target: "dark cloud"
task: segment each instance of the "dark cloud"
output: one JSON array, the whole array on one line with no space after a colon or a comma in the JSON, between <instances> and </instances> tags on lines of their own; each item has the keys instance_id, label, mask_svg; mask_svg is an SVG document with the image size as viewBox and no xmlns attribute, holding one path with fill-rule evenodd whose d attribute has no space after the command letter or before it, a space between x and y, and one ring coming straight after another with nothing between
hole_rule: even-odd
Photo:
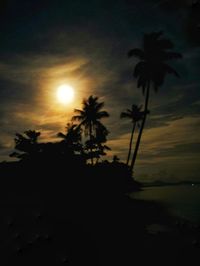
<instances>
[{"instance_id":1,"label":"dark cloud","mask_svg":"<svg viewBox=\"0 0 200 266\"><path fill-rule=\"evenodd\" d=\"M192 6L195 1L191 0L155 0L151 2L154 2L154 6L153 4L154 7L160 6L158 7L164 8L168 10L176 10L182 8L187 8Z\"/></svg>"},{"instance_id":2,"label":"dark cloud","mask_svg":"<svg viewBox=\"0 0 200 266\"><path fill-rule=\"evenodd\" d=\"M200 4L199 0L175 0L177 1L169 0L163 1L165 0L161 1L156 1L154 7L158 7L167 11L174 12L178 13L177 14L177 19L180 11L184 16L183 24L182 29L184 33L187 40L191 46L199 46L200 44Z\"/></svg>"}]
</instances>

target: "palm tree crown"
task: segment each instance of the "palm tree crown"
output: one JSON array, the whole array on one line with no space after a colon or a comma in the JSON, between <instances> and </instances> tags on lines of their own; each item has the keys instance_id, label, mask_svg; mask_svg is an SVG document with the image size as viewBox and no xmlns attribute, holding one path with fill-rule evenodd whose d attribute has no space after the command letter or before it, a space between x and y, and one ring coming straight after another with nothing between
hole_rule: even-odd
<instances>
[{"instance_id":1,"label":"palm tree crown","mask_svg":"<svg viewBox=\"0 0 200 266\"><path fill-rule=\"evenodd\" d=\"M163 33L162 31L158 32L154 32L149 34L144 34L143 45L143 50L137 48L129 51L128 56L130 57L134 56L141 60L136 66L133 74L136 79L137 77L137 87L140 88L141 86L144 94L145 90L150 82L152 82L155 91L157 91L159 86L163 85L164 79L166 74L173 74L178 77L179 77L178 73L170 66L167 63L167 61L174 59L182 58L182 54L170 51L174 46L170 40L162 38L161 37Z\"/></svg>"},{"instance_id":2,"label":"palm tree crown","mask_svg":"<svg viewBox=\"0 0 200 266\"><path fill-rule=\"evenodd\" d=\"M66 129L66 133L64 134L61 132L60 131L57 135L58 137L63 139L62 142L66 147L67 149L72 151L73 152L78 151L80 152L82 147L81 142L81 128L76 125L72 123L67 123Z\"/></svg>"},{"instance_id":3,"label":"palm tree crown","mask_svg":"<svg viewBox=\"0 0 200 266\"><path fill-rule=\"evenodd\" d=\"M64 134L60 132L58 133L58 137L62 138L65 142L73 144L74 143L80 142L81 140L81 131L79 127L77 127L77 125L71 123L67 123L66 129L66 133Z\"/></svg>"},{"instance_id":4,"label":"palm tree crown","mask_svg":"<svg viewBox=\"0 0 200 266\"><path fill-rule=\"evenodd\" d=\"M141 121L144 115L144 113L142 110L141 112L142 106L138 107L138 106L133 104L131 108L132 109L127 109L127 110L121 113L120 117L122 118L126 118L131 120L133 124L134 123L140 121Z\"/></svg>"},{"instance_id":5,"label":"palm tree crown","mask_svg":"<svg viewBox=\"0 0 200 266\"><path fill-rule=\"evenodd\" d=\"M103 118L109 117L109 115L106 111L102 111L100 110L104 107L104 103L102 102L98 102L98 97L96 97L90 96L89 98L83 101L83 108L82 110L78 109L75 109L75 113L79 114L74 116L73 116L72 120L76 120L80 122L80 126L83 126L84 128L85 134L87 135L91 133L96 135L96 130L101 126L103 126L100 121Z\"/></svg>"}]
</instances>

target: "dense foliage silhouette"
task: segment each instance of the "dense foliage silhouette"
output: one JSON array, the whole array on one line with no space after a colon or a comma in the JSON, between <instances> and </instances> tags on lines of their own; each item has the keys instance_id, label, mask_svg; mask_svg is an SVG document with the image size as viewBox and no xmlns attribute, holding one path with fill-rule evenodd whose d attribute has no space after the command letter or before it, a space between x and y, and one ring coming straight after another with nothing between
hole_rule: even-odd
<instances>
[{"instance_id":1,"label":"dense foliage silhouette","mask_svg":"<svg viewBox=\"0 0 200 266\"><path fill-rule=\"evenodd\" d=\"M72 123L68 123L66 127L66 133L64 134L61 132L58 133L57 136L62 139L61 144L66 147L65 148L66 150L70 150L72 153L77 154L75 153L82 154L82 156L84 152L83 150L83 146L81 142L82 140L82 135L81 128L78 126Z\"/></svg>"},{"instance_id":2,"label":"dense foliage silhouette","mask_svg":"<svg viewBox=\"0 0 200 266\"><path fill-rule=\"evenodd\" d=\"M85 135L86 137L89 136L89 139L87 143L87 147L90 152L89 154L88 154L91 159L91 163L93 164L94 162L93 158L95 157L95 151L94 153L95 144L98 148L100 144L100 143L104 142L108 132L105 126L101 123L101 119L104 118L109 117L109 114L105 111L100 110L104 107L104 102L98 102L98 97L93 97L92 94L89 98L83 101L83 110L75 109L75 113L78 115L74 115L72 119L74 121L78 121L80 122L79 126L84 129ZM100 150L102 150L102 146L100 146ZM100 141L102 137L102 141L100 142Z\"/></svg>"},{"instance_id":3,"label":"dense foliage silhouette","mask_svg":"<svg viewBox=\"0 0 200 266\"><path fill-rule=\"evenodd\" d=\"M27 130L29 131L25 131L24 134L22 134L16 133L16 136L14 140L15 142L15 149L19 151L18 152L14 152L9 156L23 159L28 159L26 158L37 156L40 150L39 151L38 139L41 133L34 130Z\"/></svg>"}]
</instances>

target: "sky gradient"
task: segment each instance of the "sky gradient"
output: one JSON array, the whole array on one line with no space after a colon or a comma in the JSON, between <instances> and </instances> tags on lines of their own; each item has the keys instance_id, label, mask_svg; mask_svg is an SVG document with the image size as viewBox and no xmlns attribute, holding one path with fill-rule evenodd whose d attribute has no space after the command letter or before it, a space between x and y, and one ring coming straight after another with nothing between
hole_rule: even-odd
<instances>
[{"instance_id":1,"label":"sky gradient","mask_svg":"<svg viewBox=\"0 0 200 266\"><path fill-rule=\"evenodd\" d=\"M108 155L109 159L116 153L122 160L126 159L131 127L130 122L119 118L122 111L130 107L133 103L139 105L144 103L144 98L132 75L133 69L138 60L128 59L127 52L132 48L141 47L144 33L154 31L163 30L166 37L170 38L175 45L175 51L182 53L183 59L170 64L180 73L180 79L168 75L165 82L156 95L152 90L149 108L151 112L147 121L135 169L137 178L141 180L152 180L159 179L172 181L185 179L200 180L199 172L200 144L200 77L199 73L200 65L200 6L197 2L187 0L183 1L127 0L103 1L98 0L48 1L1 1L0 8L0 137L0 161L9 159L9 153L13 150L15 133L30 129L35 129L42 132L41 140L47 141L56 139L56 134L64 129L66 124L72 116L74 108L80 108L82 100L92 94L105 101L105 108L110 114L110 118L104 120L110 132L108 144L112 150ZM69 84L75 88L75 101L67 106L59 105L55 96L56 88L63 83Z\"/></svg>"}]
</instances>

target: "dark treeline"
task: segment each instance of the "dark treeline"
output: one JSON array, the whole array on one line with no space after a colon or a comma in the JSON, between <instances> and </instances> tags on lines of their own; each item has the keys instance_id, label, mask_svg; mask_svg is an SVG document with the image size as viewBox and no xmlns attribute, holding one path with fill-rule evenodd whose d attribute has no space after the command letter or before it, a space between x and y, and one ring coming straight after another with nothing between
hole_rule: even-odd
<instances>
[{"instance_id":1,"label":"dark treeline","mask_svg":"<svg viewBox=\"0 0 200 266\"><path fill-rule=\"evenodd\" d=\"M92 184L97 183L96 186L100 189L106 190L107 189L124 193L125 192L132 191L139 188L140 184L133 179L129 167L123 163L115 155L111 162L101 159L106 155L106 151L111 149L106 144L107 138L109 131L102 122L103 118L109 117L109 114L103 109L104 103L98 101L97 97L90 96L89 98L83 101L83 108L80 110L75 108L74 115L66 127L66 131L57 133L58 141L52 142L40 142L41 132L33 130L28 130L23 133L16 133L15 138L15 151L9 155L18 159L18 162L9 163L5 163L1 165L2 170L8 168L10 169L18 167L23 175L24 170L26 175L31 174L36 170L42 172L43 177L40 177L40 181L52 175L52 172L57 175L63 176L64 182L89 183L86 185L92 189ZM94 176L93 181L83 177L92 174ZM37 179L39 175L36 173L33 178Z\"/></svg>"}]
</instances>

